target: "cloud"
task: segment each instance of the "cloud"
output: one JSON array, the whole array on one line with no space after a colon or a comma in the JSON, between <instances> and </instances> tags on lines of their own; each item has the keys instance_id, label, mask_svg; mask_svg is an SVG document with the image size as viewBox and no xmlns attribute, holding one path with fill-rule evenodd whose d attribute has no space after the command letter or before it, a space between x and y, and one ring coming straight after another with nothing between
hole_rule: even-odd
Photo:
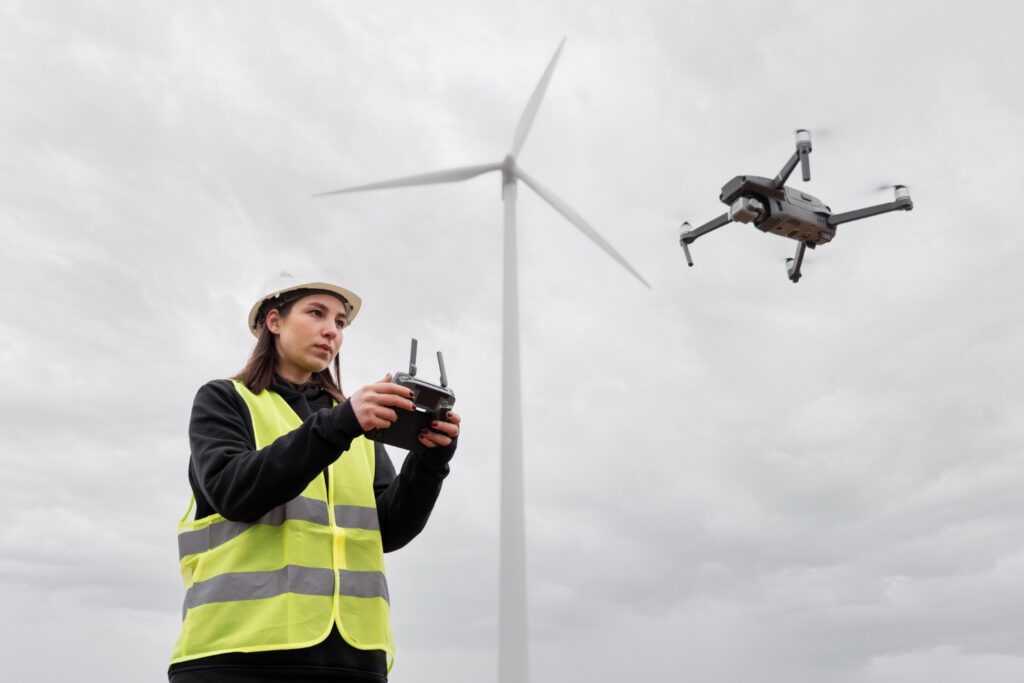
<instances>
[{"instance_id":1,"label":"cloud","mask_svg":"<svg viewBox=\"0 0 1024 683\"><path fill-rule=\"evenodd\" d=\"M503 158L535 81L563 35L566 47L521 157L524 167L595 226L654 286L649 292L525 188L517 202L530 626L534 680L668 678L853 681L1004 680L1018 673L1021 609L1012 597L1020 563L1018 364L1022 240L1007 199L1020 184L1020 94L1010 87L1018 9L993 1L931 13L918 4L688 3L502 5L491 14L457 1L429 7L406 3L355 13L331 4L185 3L113 9L53 3L0 9L0 144L1 279L7 305L0 323L0 466L0 606L4 660L15 676L33 677L40 665L106 680L115 656L126 681L162 675L181 613L173 533L188 502L186 417L197 386L239 369L253 342L242 321L263 278L286 256L329 260L367 304L344 341L343 377L349 391L405 365L409 338L443 352L466 427L451 475L425 534L388 560L400 652L393 681L442 671L453 680L493 680L496 672L500 404L502 213L497 175L450 185L313 199L316 191ZM811 191L838 211L889 200L881 182L909 183L916 209L843 227L835 243L809 254L799 286L783 275L794 245L739 224L700 239L688 269L676 244L678 224L720 214L719 188L738 172L773 176L788 156L798 125L814 131ZM41 648L59 637L70 648L58 663Z\"/></svg>"}]
</instances>

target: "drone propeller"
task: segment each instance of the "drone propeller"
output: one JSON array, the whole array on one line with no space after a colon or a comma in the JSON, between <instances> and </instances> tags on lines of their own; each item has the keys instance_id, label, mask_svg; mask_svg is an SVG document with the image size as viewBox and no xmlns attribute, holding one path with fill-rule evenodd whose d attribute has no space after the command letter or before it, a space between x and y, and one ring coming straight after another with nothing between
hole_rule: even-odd
<instances>
[{"instance_id":1,"label":"drone propeller","mask_svg":"<svg viewBox=\"0 0 1024 683\"><path fill-rule=\"evenodd\" d=\"M830 126L806 126L791 130L792 134L796 135L802 131L806 131L811 133L815 142L823 141L831 139L834 136L836 129Z\"/></svg>"},{"instance_id":2,"label":"drone propeller","mask_svg":"<svg viewBox=\"0 0 1024 683\"><path fill-rule=\"evenodd\" d=\"M873 192L879 192L893 190L897 187L903 187L905 186L898 183L887 182L883 182L883 183L875 186L870 190Z\"/></svg>"},{"instance_id":3,"label":"drone propeller","mask_svg":"<svg viewBox=\"0 0 1024 683\"><path fill-rule=\"evenodd\" d=\"M834 128L826 126L813 126L809 127L794 129L793 132L795 134L801 130L809 131L813 133L813 136L816 141L824 140L830 138L834 132Z\"/></svg>"},{"instance_id":4,"label":"drone propeller","mask_svg":"<svg viewBox=\"0 0 1024 683\"><path fill-rule=\"evenodd\" d=\"M880 192L890 191L893 192L895 199L908 198L910 197L910 190L908 186L904 184L885 182L871 188L870 194L876 194Z\"/></svg>"}]
</instances>

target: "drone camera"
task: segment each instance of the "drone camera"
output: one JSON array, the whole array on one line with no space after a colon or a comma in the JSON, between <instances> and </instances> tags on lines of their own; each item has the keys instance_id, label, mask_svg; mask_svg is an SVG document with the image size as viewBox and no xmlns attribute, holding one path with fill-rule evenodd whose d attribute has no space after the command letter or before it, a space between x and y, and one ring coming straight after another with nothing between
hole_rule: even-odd
<instances>
[{"instance_id":1,"label":"drone camera","mask_svg":"<svg viewBox=\"0 0 1024 683\"><path fill-rule=\"evenodd\" d=\"M729 218L734 221L746 223L760 220L764 214L764 207L762 203L756 199L749 197L741 197L732 203L729 210Z\"/></svg>"}]
</instances>

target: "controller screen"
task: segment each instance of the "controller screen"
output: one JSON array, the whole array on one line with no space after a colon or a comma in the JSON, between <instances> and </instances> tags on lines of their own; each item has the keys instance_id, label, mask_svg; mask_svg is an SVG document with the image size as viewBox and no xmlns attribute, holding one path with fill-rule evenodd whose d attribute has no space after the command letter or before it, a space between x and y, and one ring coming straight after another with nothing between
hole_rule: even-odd
<instances>
[{"instance_id":1,"label":"controller screen","mask_svg":"<svg viewBox=\"0 0 1024 683\"><path fill-rule=\"evenodd\" d=\"M417 393L415 400L417 404L426 410L430 411L436 409L438 405L440 397L436 392L420 389Z\"/></svg>"}]
</instances>

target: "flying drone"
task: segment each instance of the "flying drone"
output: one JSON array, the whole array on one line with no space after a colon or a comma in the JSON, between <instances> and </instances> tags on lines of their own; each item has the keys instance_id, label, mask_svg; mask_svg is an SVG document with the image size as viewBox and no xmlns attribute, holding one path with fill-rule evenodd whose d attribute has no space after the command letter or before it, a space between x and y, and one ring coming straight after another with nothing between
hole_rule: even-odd
<instances>
[{"instance_id":1,"label":"flying drone","mask_svg":"<svg viewBox=\"0 0 1024 683\"><path fill-rule=\"evenodd\" d=\"M801 277L801 267L806 249L831 242L835 236L837 225L896 210L912 211L913 205L908 188L902 185L893 185L895 201L833 215L831 209L817 198L784 185L799 162L804 182L810 180L809 155L812 149L810 132L805 129L796 130L796 150L774 179L749 175L736 176L724 185L718 198L729 207L728 211L695 229L687 222L682 223L680 241L689 266L694 266L688 246L698 238L731 222L753 223L755 227L764 232L777 234L796 240L798 244L795 256L786 260L789 279L796 284Z\"/></svg>"}]
</instances>

